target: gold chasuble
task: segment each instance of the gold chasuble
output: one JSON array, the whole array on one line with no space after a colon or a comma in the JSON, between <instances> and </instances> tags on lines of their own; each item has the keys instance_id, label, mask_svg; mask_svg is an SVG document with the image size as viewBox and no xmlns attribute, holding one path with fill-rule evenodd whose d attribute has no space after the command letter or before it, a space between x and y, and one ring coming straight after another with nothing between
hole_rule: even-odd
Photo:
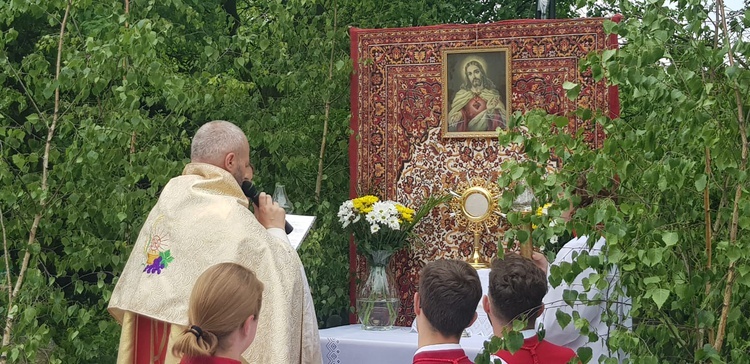
<instances>
[{"instance_id":1,"label":"gold chasuble","mask_svg":"<svg viewBox=\"0 0 750 364\"><path fill-rule=\"evenodd\" d=\"M317 322L308 284L301 261L281 229L265 229L248 209L248 201L233 176L223 169L208 164L192 163L186 166L182 175L174 178L165 186L156 204L146 220L126 265L118 280L109 303L109 312L123 325L117 363L176 363L180 360L171 355L172 344L188 323L189 298L194 283L199 275L210 266L224 262L238 263L253 270L265 285L256 338L243 357L247 363L267 364L322 363Z\"/></svg>"}]
</instances>

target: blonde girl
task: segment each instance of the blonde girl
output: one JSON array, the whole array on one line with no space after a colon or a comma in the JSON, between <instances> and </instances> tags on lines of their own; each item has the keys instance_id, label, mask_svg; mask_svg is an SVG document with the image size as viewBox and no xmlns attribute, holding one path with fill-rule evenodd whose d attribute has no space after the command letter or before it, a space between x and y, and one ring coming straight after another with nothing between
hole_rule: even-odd
<instances>
[{"instance_id":1,"label":"blonde girl","mask_svg":"<svg viewBox=\"0 0 750 364\"><path fill-rule=\"evenodd\" d=\"M263 285L257 278L253 271L235 263L222 263L208 268L197 280L191 293L189 307L189 325L175 343L172 350L175 356L182 356L181 364L241 364L241 355L250 345L255 338L258 322L258 314L261 308Z\"/></svg>"}]
</instances>

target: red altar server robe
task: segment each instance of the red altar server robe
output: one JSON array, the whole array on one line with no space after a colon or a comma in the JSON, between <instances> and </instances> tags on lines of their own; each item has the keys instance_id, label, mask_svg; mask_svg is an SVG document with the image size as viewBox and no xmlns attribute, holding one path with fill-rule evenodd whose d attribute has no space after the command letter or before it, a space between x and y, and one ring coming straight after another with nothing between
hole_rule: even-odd
<instances>
[{"instance_id":1,"label":"red altar server robe","mask_svg":"<svg viewBox=\"0 0 750 364\"><path fill-rule=\"evenodd\" d=\"M413 360L413 364L443 364L447 363L458 364L473 364L459 344L441 344L439 345L431 345L420 348L415 354Z\"/></svg>"}]
</instances>

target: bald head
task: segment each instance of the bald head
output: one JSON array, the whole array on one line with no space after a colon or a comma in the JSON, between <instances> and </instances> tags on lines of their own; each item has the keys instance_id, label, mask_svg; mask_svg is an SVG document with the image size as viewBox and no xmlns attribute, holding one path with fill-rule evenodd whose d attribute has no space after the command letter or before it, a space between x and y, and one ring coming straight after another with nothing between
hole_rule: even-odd
<instances>
[{"instance_id":1,"label":"bald head","mask_svg":"<svg viewBox=\"0 0 750 364\"><path fill-rule=\"evenodd\" d=\"M226 155L232 152L239 152L247 144L247 139L243 131L234 124L227 121L219 120L209 122L200 127L193 138L191 148L191 161L195 163L206 163L221 166Z\"/></svg>"},{"instance_id":2,"label":"bald head","mask_svg":"<svg viewBox=\"0 0 750 364\"><path fill-rule=\"evenodd\" d=\"M207 163L225 169L233 175L239 184L246 180L252 179L252 170L249 159L249 147L247 139L244 133L240 128L228 121L217 120L209 122L200 127L193 138L191 148L191 162L196 163Z\"/></svg>"}]
</instances>

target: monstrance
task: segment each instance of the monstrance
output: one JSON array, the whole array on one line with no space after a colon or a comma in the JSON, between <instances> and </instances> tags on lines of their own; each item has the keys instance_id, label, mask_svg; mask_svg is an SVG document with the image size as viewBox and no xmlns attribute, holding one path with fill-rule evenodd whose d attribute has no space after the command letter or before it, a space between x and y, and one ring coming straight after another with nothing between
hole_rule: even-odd
<instances>
[{"instance_id":1,"label":"monstrance","mask_svg":"<svg viewBox=\"0 0 750 364\"><path fill-rule=\"evenodd\" d=\"M479 269L489 267L488 260L481 255L480 234L483 230L487 231L498 224L498 216L502 216L497 204L501 194L497 184L489 183L480 177L476 177L467 182L460 183L457 188L457 191L449 190L449 193L455 198L449 203L455 214L458 226L466 226L469 231L473 233L474 238L473 249L469 262L474 268Z\"/></svg>"}]
</instances>

